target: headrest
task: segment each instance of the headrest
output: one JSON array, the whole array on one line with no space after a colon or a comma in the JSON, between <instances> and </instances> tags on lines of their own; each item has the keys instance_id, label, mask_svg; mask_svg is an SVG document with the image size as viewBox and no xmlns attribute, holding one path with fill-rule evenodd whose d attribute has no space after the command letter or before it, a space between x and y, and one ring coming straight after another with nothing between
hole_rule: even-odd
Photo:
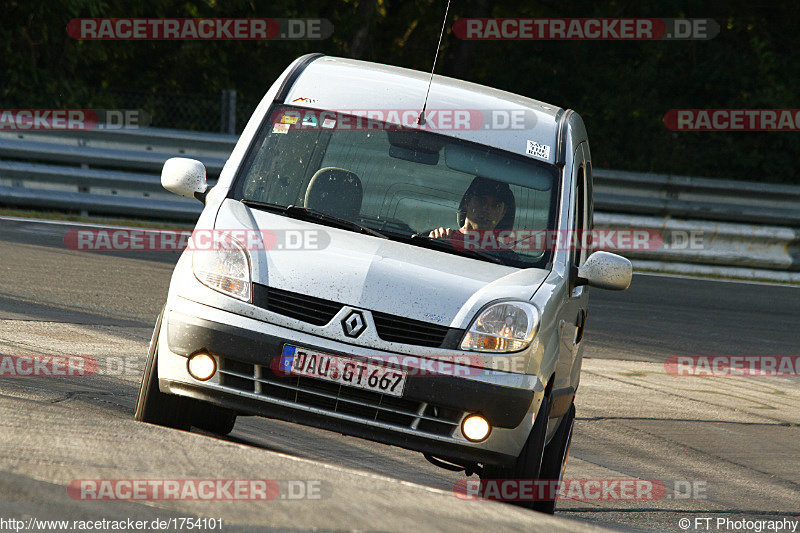
<instances>
[{"instance_id":1,"label":"headrest","mask_svg":"<svg viewBox=\"0 0 800 533\"><path fill-rule=\"evenodd\" d=\"M317 171L310 181L305 196L304 203L305 207L317 210L333 216L351 220L355 219L360 212L363 195L363 189L361 181L355 173L344 169L332 167L326 167Z\"/></svg>"}]
</instances>

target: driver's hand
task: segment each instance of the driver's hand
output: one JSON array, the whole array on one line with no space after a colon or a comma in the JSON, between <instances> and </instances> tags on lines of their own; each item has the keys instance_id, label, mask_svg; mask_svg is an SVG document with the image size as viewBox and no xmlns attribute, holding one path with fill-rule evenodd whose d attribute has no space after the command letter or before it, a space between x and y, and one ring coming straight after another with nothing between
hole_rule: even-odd
<instances>
[{"instance_id":1,"label":"driver's hand","mask_svg":"<svg viewBox=\"0 0 800 533\"><path fill-rule=\"evenodd\" d=\"M451 233L453 231L452 228L448 228L440 227L440 228L433 230L429 233L429 238L435 238L440 239L448 237Z\"/></svg>"}]
</instances>

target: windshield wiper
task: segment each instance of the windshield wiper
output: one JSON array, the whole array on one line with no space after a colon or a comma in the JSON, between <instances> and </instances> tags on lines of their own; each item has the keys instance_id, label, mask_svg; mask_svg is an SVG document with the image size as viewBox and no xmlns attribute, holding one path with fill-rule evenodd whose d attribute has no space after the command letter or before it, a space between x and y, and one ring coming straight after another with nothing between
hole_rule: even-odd
<instances>
[{"instance_id":1,"label":"windshield wiper","mask_svg":"<svg viewBox=\"0 0 800 533\"><path fill-rule=\"evenodd\" d=\"M331 226L377 237L387 239L388 237L379 232L351 221L334 216L314 209L296 205L284 206L277 204L244 199L240 201L250 207L267 211L281 213L291 218L322 223Z\"/></svg>"},{"instance_id":2,"label":"windshield wiper","mask_svg":"<svg viewBox=\"0 0 800 533\"><path fill-rule=\"evenodd\" d=\"M250 207L262 210L283 213L287 212L286 211L287 207L276 204L269 203L246 199L242 199L240 202Z\"/></svg>"},{"instance_id":3,"label":"windshield wiper","mask_svg":"<svg viewBox=\"0 0 800 533\"><path fill-rule=\"evenodd\" d=\"M483 251L475 250L461 249L454 246L447 240L436 239L420 233L416 233L409 237L411 244L427 247L469 257L476 258L499 264L506 265L505 261L494 255Z\"/></svg>"},{"instance_id":4,"label":"windshield wiper","mask_svg":"<svg viewBox=\"0 0 800 533\"><path fill-rule=\"evenodd\" d=\"M242 199L242 203L252 208L281 213L292 218L303 220L323 223L331 226L353 231L386 239L394 239L404 241L414 245L434 249L468 257L480 259L498 264L506 265L505 261L494 255L483 251L462 249L454 247L450 242L432 238L422 234L405 235L394 232L381 233L371 228L310 208L295 205L285 206L252 200Z\"/></svg>"},{"instance_id":5,"label":"windshield wiper","mask_svg":"<svg viewBox=\"0 0 800 533\"><path fill-rule=\"evenodd\" d=\"M285 208L285 214L292 218L323 223L331 226L381 238L388 239L388 237L379 232L346 219L334 216L311 208L295 205L291 205Z\"/></svg>"}]
</instances>

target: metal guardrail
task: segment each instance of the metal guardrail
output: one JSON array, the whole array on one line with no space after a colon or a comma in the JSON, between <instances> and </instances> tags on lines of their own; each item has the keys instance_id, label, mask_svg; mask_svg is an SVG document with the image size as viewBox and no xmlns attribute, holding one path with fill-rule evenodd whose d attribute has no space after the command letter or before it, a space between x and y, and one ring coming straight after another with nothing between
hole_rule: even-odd
<instances>
[{"instance_id":1,"label":"metal guardrail","mask_svg":"<svg viewBox=\"0 0 800 533\"><path fill-rule=\"evenodd\" d=\"M129 216L185 222L196 221L203 207L196 201L167 200L161 199L128 197L70 192L58 190L37 190L19 187L0 186L0 203L20 207L77 211L84 213L111 214L117 216Z\"/></svg>"},{"instance_id":2,"label":"metal guardrail","mask_svg":"<svg viewBox=\"0 0 800 533\"><path fill-rule=\"evenodd\" d=\"M56 131L0 133L0 204L18 207L79 211L85 214L140 217L186 222L195 221L202 208L199 203L167 193L160 185L160 172L165 161L172 157L192 157L205 163L211 185L219 175L238 138L234 135L203 133L159 129L121 130Z\"/></svg>"},{"instance_id":3,"label":"metal guardrail","mask_svg":"<svg viewBox=\"0 0 800 533\"><path fill-rule=\"evenodd\" d=\"M800 187L739 181L637 173L622 171L596 169L594 173L595 195L595 209L602 212L658 216L664 217L800 227Z\"/></svg>"},{"instance_id":4,"label":"metal guardrail","mask_svg":"<svg viewBox=\"0 0 800 533\"><path fill-rule=\"evenodd\" d=\"M12 140L0 138L0 157L17 159L77 164L108 168L118 168L144 170L159 172L164 163L171 155L167 153L147 151L132 151L127 149L94 147L94 146L76 146L58 143L23 140ZM200 155L210 175L219 175L226 159L205 155Z\"/></svg>"},{"instance_id":5,"label":"metal guardrail","mask_svg":"<svg viewBox=\"0 0 800 533\"><path fill-rule=\"evenodd\" d=\"M149 151L167 153L186 153L201 154L226 159L233 149L238 139L237 135L205 133L181 130L148 128L144 129L96 129L76 131L41 131L2 133L0 137L8 139L25 140L46 143L58 143L75 145L124 149L131 152L138 151Z\"/></svg>"},{"instance_id":6,"label":"metal guardrail","mask_svg":"<svg viewBox=\"0 0 800 533\"><path fill-rule=\"evenodd\" d=\"M198 202L173 196L162 189L159 176L163 163L172 156L192 157L205 163L211 182L218 176L237 140L237 136L150 128L143 130L96 130L61 132L0 132L0 205L79 211L85 213L120 216L132 216L188 222L196 219L202 208ZM785 270L800 270L800 238L795 228L800 228L800 187L757 183L594 169L596 225L601 228L675 229L684 224L700 229L714 243L704 250L684 251L674 249L628 256L641 259L727 265Z\"/></svg>"},{"instance_id":7,"label":"metal guardrail","mask_svg":"<svg viewBox=\"0 0 800 533\"><path fill-rule=\"evenodd\" d=\"M661 236L663 241L659 247L652 249L614 251L630 259L652 262L692 263L709 265L732 266L754 269L780 270L796 272L800 270L800 229L776 226L755 226L744 224L695 220L683 220L620 214L595 213L595 226L607 230L648 230Z\"/></svg>"}]
</instances>

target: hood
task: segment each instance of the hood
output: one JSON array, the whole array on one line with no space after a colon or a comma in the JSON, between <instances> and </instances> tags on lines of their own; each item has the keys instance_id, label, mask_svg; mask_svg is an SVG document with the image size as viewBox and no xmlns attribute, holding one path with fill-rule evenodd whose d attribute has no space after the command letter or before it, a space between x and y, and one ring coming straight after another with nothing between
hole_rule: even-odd
<instances>
[{"instance_id":1,"label":"hood","mask_svg":"<svg viewBox=\"0 0 800 533\"><path fill-rule=\"evenodd\" d=\"M222 203L215 225L216 230L258 230L277 235L277 244L269 250L250 249L254 282L275 288L316 297L371 311L381 312L454 328L465 328L482 306L493 300L507 298L530 300L549 272L542 269L520 269L438 251L291 218L281 215L249 208L240 202L227 199ZM286 237L293 243L302 242L312 245L306 247L286 246Z\"/></svg>"}]
</instances>

